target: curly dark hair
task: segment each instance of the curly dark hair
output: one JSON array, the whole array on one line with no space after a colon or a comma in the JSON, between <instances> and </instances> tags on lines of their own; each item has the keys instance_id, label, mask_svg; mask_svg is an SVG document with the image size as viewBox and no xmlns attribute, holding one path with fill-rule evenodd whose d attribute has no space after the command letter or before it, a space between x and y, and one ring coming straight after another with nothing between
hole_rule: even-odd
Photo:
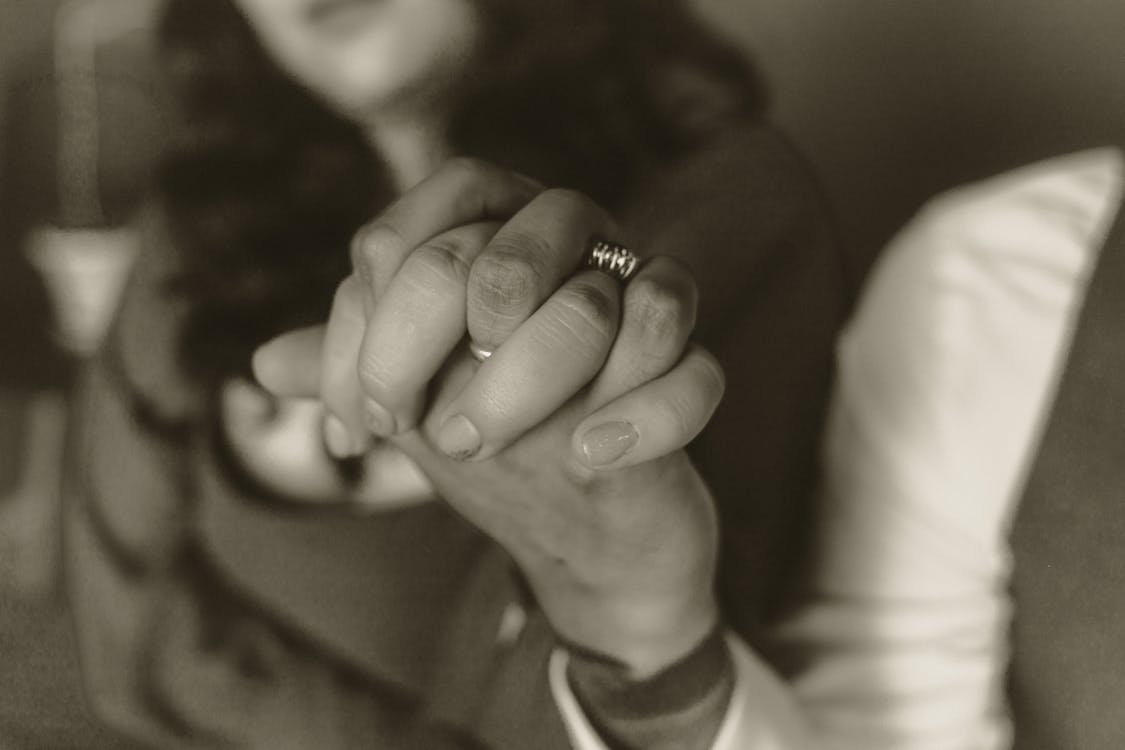
<instances>
[{"instance_id":1,"label":"curly dark hair","mask_svg":"<svg viewBox=\"0 0 1125 750\"><path fill-rule=\"evenodd\" d=\"M347 247L352 233L394 196L387 172L358 130L288 78L272 62L231 0L169 0L160 31L169 76L183 108L184 128L161 170L160 185L184 268L175 289L189 300L191 311L180 340L180 360L187 373L209 384L246 370L252 349L279 331L325 319L335 285L349 272ZM731 119L755 114L762 107L762 90L742 54L705 27L677 0L475 0L484 30L481 50L460 89L448 136L457 153L488 159L555 185L579 189L612 208L644 172L676 157Z\"/></svg>"}]
</instances>

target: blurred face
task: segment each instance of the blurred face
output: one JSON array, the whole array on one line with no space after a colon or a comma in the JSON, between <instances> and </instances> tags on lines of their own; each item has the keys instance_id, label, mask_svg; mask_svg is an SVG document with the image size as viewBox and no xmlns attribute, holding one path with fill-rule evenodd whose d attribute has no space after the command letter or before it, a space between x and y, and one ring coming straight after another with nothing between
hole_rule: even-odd
<instances>
[{"instance_id":1,"label":"blurred face","mask_svg":"<svg viewBox=\"0 0 1125 750\"><path fill-rule=\"evenodd\" d=\"M478 36L478 20L470 0L234 0L275 62L295 80L319 96L341 114L362 123L415 108L439 106L453 92L475 48Z\"/></svg>"}]
</instances>

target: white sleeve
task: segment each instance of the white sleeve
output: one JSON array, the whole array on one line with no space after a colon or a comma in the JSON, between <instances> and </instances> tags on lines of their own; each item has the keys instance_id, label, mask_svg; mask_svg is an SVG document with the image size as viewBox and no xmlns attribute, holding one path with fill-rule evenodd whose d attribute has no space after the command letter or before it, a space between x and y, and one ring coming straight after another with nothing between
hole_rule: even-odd
<instances>
[{"instance_id":1,"label":"white sleeve","mask_svg":"<svg viewBox=\"0 0 1125 750\"><path fill-rule=\"evenodd\" d=\"M711 750L804 750L810 747L801 717L788 687L733 634L727 634L727 642L734 660L735 686L728 709ZM565 723L573 747L577 750L608 750L591 725L571 690L567 676L568 653L560 649L552 654L549 673L551 691Z\"/></svg>"},{"instance_id":2,"label":"white sleeve","mask_svg":"<svg viewBox=\"0 0 1125 750\"><path fill-rule=\"evenodd\" d=\"M839 749L1004 749L1010 742L1004 690L1010 606L1007 591L1010 564L1007 536L1076 305L1120 186L1121 162L1117 152L1100 151L1041 165L949 195L931 205L892 245L874 275L857 314L840 342L838 379L826 440L825 496L811 603L781 628L780 638L804 657L792 684L820 747Z\"/></svg>"}]
</instances>

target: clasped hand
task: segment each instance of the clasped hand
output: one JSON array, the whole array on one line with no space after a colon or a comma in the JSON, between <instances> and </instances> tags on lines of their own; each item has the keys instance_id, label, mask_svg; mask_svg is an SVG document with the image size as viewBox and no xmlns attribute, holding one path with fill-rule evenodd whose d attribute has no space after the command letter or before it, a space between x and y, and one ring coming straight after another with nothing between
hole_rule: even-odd
<instances>
[{"instance_id":1,"label":"clasped hand","mask_svg":"<svg viewBox=\"0 0 1125 750\"><path fill-rule=\"evenodd\" d=\"M714 627L717 617L712 588L716 549L716 523L710 495L682 449L703 428L723 393L723 373L709 353L688 342L695 319L696 289L687 269L669 257L652 257L626 285L607 274L581 267L591 238L617 239L617 229L608 213L578 192L545 189L530 180L474 160L456 159L414 188L358 233L352 248L353 273L339 285L327 325L284 334L255 354L255 371L263 386L278 396L320 397L329 413L324 439L337 455L361 453L375 439L390 441L413 459L451 506L504 547L519 565L556 631L569 642L620 661L638 676L650 675L688 652ZM494 355L480 363L468 353L466 337Z\"/></svg>"}]
</instances>

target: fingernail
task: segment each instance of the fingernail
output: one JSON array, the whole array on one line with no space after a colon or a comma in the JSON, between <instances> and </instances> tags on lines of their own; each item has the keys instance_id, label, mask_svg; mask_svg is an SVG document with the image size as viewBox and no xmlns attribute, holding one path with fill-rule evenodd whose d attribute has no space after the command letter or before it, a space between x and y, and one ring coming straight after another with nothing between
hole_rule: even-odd
<instances>
[{"instance_id":1,"label":"fingernail","mask_svg":"<svg viewBox=\"0 0 1125 750\"><path fill-rule=\"evenodd\" d=\"M349 458L361 452L356 450L355 444L347 427L339 418L330 414L325 416L323 427L323 431L325 446L331 456L338 459Z\"/></svg>"},{"instance_id":2,"label":"fingernail","mask_svg":"<svg viewBox=\"0 0 1125 750\"><path fill-rule=\"evenodd\" d=\"M589 429L581 436L581 446L589 464L594 467L602 467L610 465L630 452L639 441L639 434L632 424L622 421L615 421L602 424Z\"/></svg>"},{"instance_id":3,"label":"fingernail","mask_svg":"<svg viewBox=\"0 0 1125 750\"><path fill-rule=\"evenodd\" d=\"M454 459L463 460L471 458L477 454L481 447L481 437L477 429L469 419L463 415L457 415L447 420L441 428L437 437L437 445L445 454Z\"/></svg>"},{"instance_id":4,"label":"fingernail","mask_svg":"<svg viewBox=\"0 0 1125 750\"><path fill-rule=\"evenodd\" d=\"M396 431L396 421L393 415L380 404L368 398L364 403L365 424L371 432L380 437L388 437L394 435Z\"/></svg>"}]
</instances>

